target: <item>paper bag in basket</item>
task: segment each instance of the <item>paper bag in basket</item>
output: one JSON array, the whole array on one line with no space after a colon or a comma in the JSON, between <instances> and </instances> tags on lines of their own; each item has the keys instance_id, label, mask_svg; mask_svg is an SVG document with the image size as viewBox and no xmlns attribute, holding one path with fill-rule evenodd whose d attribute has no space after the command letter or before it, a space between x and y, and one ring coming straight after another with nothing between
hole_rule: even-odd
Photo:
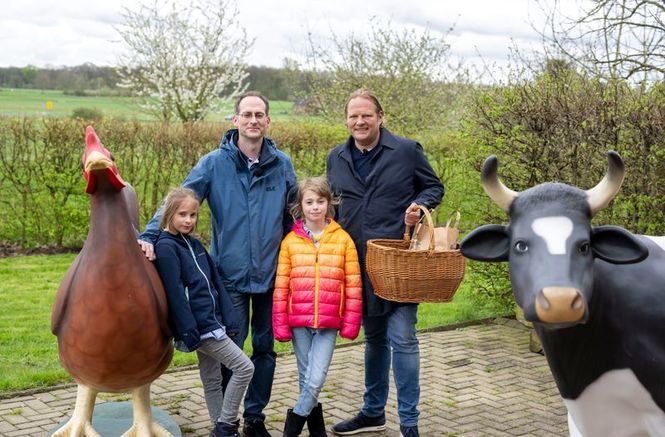
<instances>
[{"instance_id":1,"label":"paper bag in basket","mask_svg":"<svg viewBox=\"0 0 665 437\"><path fill-rule=\"evenodd\" d=\"M455 210L451 214L444 227L434 227L435 251L458 249L457 245L459 233L460 214L459 210ZM425 250L429 249L429 225L421 221L416 227L409 248L413 250Z\"/></svg>"}]
</instances>

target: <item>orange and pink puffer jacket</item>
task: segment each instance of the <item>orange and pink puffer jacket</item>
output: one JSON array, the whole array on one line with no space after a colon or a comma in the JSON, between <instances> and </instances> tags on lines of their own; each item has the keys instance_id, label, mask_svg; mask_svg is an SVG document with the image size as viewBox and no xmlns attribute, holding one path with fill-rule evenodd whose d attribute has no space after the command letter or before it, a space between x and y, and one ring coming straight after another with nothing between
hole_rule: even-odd
<instances>
[{"instance_id":1,"label":"orange and pink puffer jacket","mask_svg":"<svg viewBox=\"0 0 665 437\"><path fill-rule=\"evenodd\" d=\"M362 317L362 289L360 269L356 249L351 237L333 220L325 227L317 248L303 227L303 220L298 220L281 244L274 291L272 320L275 339L279 341L288 341L292 339L291 328L296 327L327 328L339 329L341 337L354 340L359 333Z\"/></svg>"}]
</instances>

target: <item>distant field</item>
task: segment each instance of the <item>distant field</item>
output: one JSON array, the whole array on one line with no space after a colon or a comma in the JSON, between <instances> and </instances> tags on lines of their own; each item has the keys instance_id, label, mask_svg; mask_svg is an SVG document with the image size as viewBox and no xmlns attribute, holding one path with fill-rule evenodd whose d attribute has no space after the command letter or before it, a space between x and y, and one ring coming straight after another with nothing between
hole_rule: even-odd
<instances>
[{"instance_id":1,"label":"distant field","mask_svg":"<svg viewBox=\"0 0 665 437\"><path fill-rule=\"evenodd\" d=\"M147 114L142 113L136 99L131 97L92 97L65 95L62 91L50 90L18 89L0 88L0 115L10 116L47 117L68 117L72 115L72 111L77 108L88 108L100 110L104 116L129 120L154 121L154 118ZM279 120L294 118L292 111L293 103L285 101L271 101L271 118ZM225 117L233 114L233 102L225 101L222 105L222 109L209 117L207 121L222 121ZM50 100L51 108L47 106Z\"/></svg>"}]
</instances>

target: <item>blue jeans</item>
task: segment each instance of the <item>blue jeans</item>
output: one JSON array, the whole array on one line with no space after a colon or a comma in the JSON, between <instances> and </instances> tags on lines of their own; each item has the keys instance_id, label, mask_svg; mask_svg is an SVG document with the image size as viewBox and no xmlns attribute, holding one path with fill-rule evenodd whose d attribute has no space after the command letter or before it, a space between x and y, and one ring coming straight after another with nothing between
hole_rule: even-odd
<instances>
[{"instance_id":1,"label":"blue jeans","mask_svg":"<svg viewBox=\"0 0 665 437\"><path fill-rule=\"evenodd\" d=\"M361 412L367 416L374 417L384 414L389 392L389 378L392 352L393 375L397 393L398 413L401 426L417 426L419 414L418 406L420 393L419 375L420 361L419 344L416 336L417 304L394 306L389 313L379 316L363 316L363 322L365 337L365 383L364 404Z\"/></svg>"},{"instance_id":2,"label":"blue jeans","mask_svg":"<svg viewBox=\"0 0 665 437\"><path fill-rule=\"evenodd\" d=\"M335 347L337 333L337 329L319 329L301 327L292 329L293 344L296 357L299 376L299 397L293 409L294 413L300 416L308 416L313 408L317 406L319 394L324 384Z\"/></svg>"},{"instance_id":3,"label":"blue jeans","mask_svg":"<svg viewBox=\"0 0 665 437\"><path fill-rule=\"evenodd\" d=\"M272 290L265 293L249 293L229 292L240 322L240 332L231 339L242 349L249 332L250 320L250 300L251 302L251 311L252 353L250 357L255 369L254 374L250 383L245 397L243 417L250 420L266 420L263 411L270 399L276 363L276 354L274 350L274 339L272 327L272 305L273 295ZM225 384L229 381L231 372L223 366L222 371Z\"/></svg>"}]
</instances>

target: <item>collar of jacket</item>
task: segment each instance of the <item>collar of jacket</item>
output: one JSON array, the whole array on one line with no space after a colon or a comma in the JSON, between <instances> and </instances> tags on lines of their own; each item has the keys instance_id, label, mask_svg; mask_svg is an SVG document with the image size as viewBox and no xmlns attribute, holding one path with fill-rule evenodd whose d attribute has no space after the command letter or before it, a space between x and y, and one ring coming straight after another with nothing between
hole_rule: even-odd
<instances>
[{"instance_id":1,"label":"collar of jacket","mask_svg":"<svg viewBox=\"0 0 665 437\"><path fill-rule=\"evenodd\" d=\"M247 162L237 145L238 129L234 128L227 131L224 135L221 143L220 148L227 151L235 156L235 160L238 170L247 169ZM267 168L276 157L276 145L272 139L264 136L259 159L258 168Z\"/></svg>"},{"instance_id":2,"label":"collar of jacket","mask_svg":"<svg viewBox=\"0 0 665 437\"><path fill-rule=\"evenodd\" d=\"M298 236L306 239L311 240L310 236L304 228L304 220L299 219L294 222L292 227L292 231ZM323 241L325 235L328 235L332 232L339 228L339 224L334 220L329 218L329 222L327 224L324 228L320 241Z\"/></svg>"},{"instance_id":3,"label":"collar of jacket","mask_svg":"<svg viewBox=\"0 0 665 437\"><path fill-rule=\"evenodd\" d=\"M169 232L162 228L159 233L158 238L167 238L175 241L181 245L186 246L185 239L192 245L193 238L187 234L187 236L181 233L177 234L173 234Z\"/></svg>"},{"instance_id":4,"label":"collar of jacket","mask_svg":"<svg viewBox=\"0 0 665 437\"><path fill-rule=\"evenodd\" d=\"M394 149L396 147L398 142L394 135L387 129L382 127L380 131L379 141L375 147ZM350 163L352 163L352 158L351 147L355 147L354 138L350 136L342 149L341 147L338 153L338 156L346 160ZM377 156L380 154L381 150L377 150Z\"/></svg>"}]
</instances>

